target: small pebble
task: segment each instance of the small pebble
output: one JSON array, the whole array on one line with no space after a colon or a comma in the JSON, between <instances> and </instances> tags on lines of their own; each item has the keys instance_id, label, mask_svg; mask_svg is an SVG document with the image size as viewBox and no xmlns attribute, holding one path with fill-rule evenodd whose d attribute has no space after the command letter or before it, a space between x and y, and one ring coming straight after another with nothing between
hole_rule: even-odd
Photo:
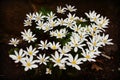
<instances>
[{"instance_id":1,"label":"small pebble","mask_svg":"<svg viewBox=\"0 0 120 80\"><path fill-rule=\"evenodd\" d=\"M110 70L113 72L114 72L114 69Z\"/></svg>"},{"instance_id":2,"label":"small pebble","mask_svg":"<svg viewBox=\"0 0 120 80\"><path fill-rule=\"evenodd\" d=\"M118 71L120 71L120 68L118 68Z\"/></svg>"}]
</instances>

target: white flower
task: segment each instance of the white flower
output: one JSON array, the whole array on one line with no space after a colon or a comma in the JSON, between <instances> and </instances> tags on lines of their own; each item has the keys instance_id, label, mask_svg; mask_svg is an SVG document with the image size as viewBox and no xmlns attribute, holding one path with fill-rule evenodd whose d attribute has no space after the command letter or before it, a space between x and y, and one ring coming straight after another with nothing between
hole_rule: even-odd
<instances>
[{"instance_id":1,"label":"white flower","mask_svg":"<svg viewBox=\"0 0 120 80\"><path fill-rule=\"evenodd\" d=\"M37 45L39 45L38 49L40 49L45 50L43 49L48 49L49 45L49 42L48 44L46 39L44 43L41 39L40 44Z\"/></svg>"},{"instance_id":2,"label":"white flower","mask_svg":"<svg viewBox=\"0 0 120 80\"><path fill-rule=\"evenodd\" d=\"M46 68L46 74L52 74L52 72L50 68Z\"/></svg>"},{"instance_id":3,"label":"white flower","mask_svg":"<svg viewBox=\"0 0 120 80\"><path fill-rule=\"evenodd\" d=\"M66 61L67 58L63 58L63 55L58 53L56 50L55 55L50 55L53 57L51 59L53 63L54 61L54 66L53 64L54 68L56 66L63 66L63 65Z\"/></svg>"},{"instance_id":4,"label":"white flower","mask_svg":"<svg viewBox=\"0 0 120 80\"><path fill-rule=\"evenodd\" d=\"M95 24L91 24L91 29L90 27L91 32L92 34L92 32L96 34L96 33L100 33L102 31L97 27L99 26Z\"/></svg>"},{"instance_id":5,"label":"white flower","mask_svg":"<svg viewBox=\"0 0 120 80\"><path fill-rule=\"evenodd\" d=\"M89 27L90 32L89 30L88 35L92 37L98 36L96 35L99 33L98 29L95 33L92 27Z\"/></svg>"},{"instance_id":6,"label":"white flower","mask_svg":"<svg viewBox=\"0 0 120 80\"><path fill-rule=\"evenodd\" d=\"M37 21L39 22L35 24L37 25L36 28L40 30L44 27L44 25L43 21Z\"/></svg>"},{"instance_id":7,"label":"white flower","mask_svg":"<svg viewBox=\"0 0 120 80\"><path fill-rule=\"evenodd\" d=\"M49 25L51 28L52 29L57 26L59 25L55 19L55 21L51 20L49 21Z\"/></svg>"},{"instance_id":8,"label":"white flower","mask_svg":"<svg viewBox=\"0 0 120 80\"><path fill-rule=\"evenodd\" d=\"M92 36L94 37L90 38L90 43L88 40L87 44L91 46L97 47L101 47L102 43L100 40L101 40L100 36L96 35L97 36Z\"/></svg>"},{"instance_id":9,"label":"white flower","mask_svg":"<svg viewBox=\"0 0 120 80\"><path fill-rule=\"evenodd\" d=\"M50 31L50 37L51 37L55 36L55 31Z\"/></svg>"},{"instance_id":10,"label":"white flower","mask_svg":"<svg viewBox=\"0 0 120 80\"><path fill-rule=\"evenodd\" d=\"M84 31L81 30L81 28L78 32L78 37L79 37L81 41L87 41L86 37L89 35Z\"/></svg>"},{"instance_id":11,"label":"white flower","mask_svg":"<svg viewBox=\"0 0 120 80\"><path fill-rule=\"evenodd\" d=\"M90 10L89 13L85 13L88 18L90 18L91 23L92 22L95 22L99 19L100 15L101 14L98 14L94 11L91 12Z\"/></svg>"},{"instance_id":12,"label":"white flower","mask_svg":"<svg viewBox=\"0 0 120 80\"><path fill-rule=\"evenodd\" d=\"M19 44L19 40L16 38L11 38L10 42L7 44L12 45L16 46L15 47Z\"/></svg>"},{"instance_id":13,"label":"white flower","mask_svg":"<svg viewBox=\"0 0 120 80\"><path fill-rule=\"evenodd\" d=\"M59 70L60 69L66 70L65 64L61 64L63 65L59 66Z\"/></svg>"},{"instance_id":14,"label":"white flower","mask_svg":"<svg viewBox=\"0 0 120 80\"><path fill-rule=\"evenodd\" d=\"M55 14L51 11L52 12L48 13L46 17L48 21L55 19L57 16L55 16Z\"/></svg>"},{"instance_id":15,"label":"white flower","mask_svg":"<svg viewBox=\"0 0 120 80\"><path fill-rule=\"evenodd\" d=\"M27 20L31 20L30 21L34 19L34 12L33 14L31 13L27 14L26 13L27 19Z\"/></svg>"},{"instance_id":16,"label":"white flower","mask_svg":"<svg viewBox=\"0 0 120 80\"><path fill-rule=\"evenodd\" d=\"M43 55L43 57L40 53L38 57L36 58L40 59L36 61L40 63L38 64L42 64L47 65L47 64L49 57L47 56L46 58L44 53Z\"/></svg>"},{"instance_id":17,"label":"white flower","mask_svg":"<svg viewBox=\"0 0 120 80\"><path fill-rule=\"evenodd\" d=\"M82 64L81 60L82 59L78 58L78 53L75 57L74 59L73 57L70 53L68 56L68 61L70 62L67 62L67 65L74 67L78 70L82 70L81 69L79 65L80 64Z\"/></svg>"},{"instance_id":18,"label":"white flower","mask_svg":"<svg viewBox=\"0 0 120 80\"><path fill-rule=\"evenodd\" d=\"M73 16L70 12L67 16L68 16L68 21L74 21L79 19L79 17L76 17L74 13Z\"/></svg>"},{"instance_id":19,"label":"white flower","mask_svg":"<svg viewBox=\"0 0 120 80\"><path fill-rule=\"evenodd\" d=\"M86 34L90 34L91 30L91 26L89 25L84 27L84 32L85 30ZM92 32L93 32L93 31L92 30Z\"/></svg>"},{"instance_id":20,"label":"white flower","mask_svg":"<svg viewBox=\"0 0 120 80\"><path fill-rule=\"evenodd\" d=\"M67 50L67 51L71 51L72 48L68 42L67 44L66 42L65 47Z\"/></svg>"},{"instance_id":21,"label":"white flower","mask_svg":"<svg viewBox=\"0 0 120 80\"><path fill-rule=\"evenodd\" d=\"M43 13L39 13L37 11L34 15L34 20L37 21L43 20L45 19L42 19L46 17L41 14Z\"/></svg>"},{"instance_id":22,"label":"white flower","mask_svg":"<svg viewBox=\"0 0 120 80\"><path fill-rule=\"evenodd\" d=\"M84 46L86 45L82 43L84 42L82 41L76 36L71 36L70 39L71 41L68 43L72 46L70 47L74 47L74 52L77 52L79 47L80 50L81 49L83 49L83 45Z\"/></svg>"},{"instance_id":23,"label":"white flower","mask_svg":"<svg viewBox=\"0 0 120 80\"><path fill-rule=\"evenodd\" d=\"M80 53L82 54L84 58L81 58L82 61L87 61L91 62L92 61L96 61L94 58L96 57L92 52L87 49L85 50L86 51L82 50L84 52Z\"/></svg>"},{"instance_id":24,"label":"white flower","mask_svg":"<svg viewBox=\"0 0 120 80\"><path fill-rule=\"evenodd\" d=\"M74 12L78 9L75 9L75 6L67 5L66 3L66 10L67 10L71 12Z\"/></svg>"},{"instance_id":25,"label":"white flower","mask_svg":"<svg viewBox=\"0 0 120 80\"><path fill-rule=\"evenodd\" d=\"M108 28L108 26L107 26L109 22L109 18L108 20L107 18L102 16L102 17L99 18L96 22L96 23L98 26L98 28L104 31L105 31L104 28Z\"/></svg>"},{"instance_id":26,"label":"white flower","mask_svg":"<svg viewBox=\"0 0 120 80\"><path fill-rule=\"evenodd\" d=\"M27 46L27 51L24 51L25 54L31 56L36 56L36 52L37 53L40 51L36 50L36 48L33 48L31 44L28 49L28 47Z\"/></svg>"},{"instance_id":27,"label":"white flower","mask_svg":"<svg viewBox=\"0 0 120 80\"><path fill-rule=\"evenodd\" d=\"M76 26L78 25L76 24L70 28L76 32L80 32L78 31L82 32L79 30L81 29L81 25Z\"/></svg>"},{"instance_id":28,"label":"white flower","mask_svg":"<svg viewBox=\"0 0 120 80\"><path fill-rule=\"evenodd\" d=\"M95 55L98 56L99 56L100 52L101 53L98 49L99 47L90 46L89 44L88 49L90 53Z\"/></svg>"},{"instance_id":29,"label":"white flower","mask_svg":"<svg viewBox=\"0 0 120 80\"><path fill-rule=\"evenodd\" d=\"M32 26L32 21L30 20L24 20L24 26Z\"/></svg>"},{"instance_id":30,"label":"white flower","mask_svg":"<svg viewBox=\"0 0 120 80\"><path fill-rule=\"evenodd\" d=\"M110 45L114 44L110 41L112 41L112 39L108 39L109 37L108 33L107 35L103 34L101 38L102 42L102 45L105 46L106 44Z\"/></svg>"},{"instance_id":31,"label":"white flower","mask_svg":"<svg viewBox=\"0 0 120 80\"><path fill-rule=\"evenodd\" d=\"M14 51L15 55L9 55L9 57L13 59L14 61L15 59L15 63L21 62L24 58L25 54L23 53L23 49L20 49L18 53L16 50Z\"/></svg>"},{"instance_id":32,"label":"white flower","mask_svg":"<svg viewBox=\"0 0 120 80\"><path fill-rule=\"evenodd\" d=\"M61 18L60 20L59 17L57 22L60 26L64 26L66 24L65 19Z\"/></svg>"},{"instance_id":33,"label":"white flower","mask_svg":"<svg viewBox=\"0 0 120 80\"><path fill-rule=\"evenodd\" d=\"M58 50L61 54L66 55L67 55L66 52L67 54L70 50L67 46L63 46L62 50L60 47Z\"/></svg>"},{"instance_id":34,"label":"white flower","mask_svg":"<svg viewBox=\"0 0 120 80\"><path fill-rule=\"evenodd\" d=\"M61 38L66 37L67 32L66 28L62 29L58 30L60 31L56 30L54 36L56 36L56 38Z\"/></svg>"},{"instance_id":35,"label":"white flower","mask_svg":"<svg viewBox=\"0 0 120 80\"><path fill-rule=\"evenodd\" d=\"M51 43L52 42L49 42L49 46L52 50L56 50L60 48L60 45L58 41L55 45L55 42Z\"/></svg>"},{"instance_id":36,"label":"white flower","mask_svg":"<svg viewBox=\"0 0 120 80\"><path fill-rule=\"evenodd\" d=\"M44 30L44 32L46 32L52 29L52 28L49 23L45 22L47 23L44 23L44 27L43 25L42 30Z\"/></svg>"},{"instance_id":37,"label":"white flower","mask_svg":"<svg viewBox=\"0 0 120 80\"><path fill-rule=\"evenodd\" d=\"M57 13L59 13L63 14L67 11L64 9L67 9L63 7L62 9L60 5L59 8L57 5Z\"/></svg>"},{"instance_id":38,"label":"white flower","mask_svg":"<svg viewBox=\"0 0 120 80\"><path fill-rule=\"evenodd\" d=\"M75 21L65 20L65 24L64 25L69 28L72 29L70 28L76 24L76 22Z\"/></svg>"},{"instance_id":39,"label":"white flower","mask_svg":"<svg viewBox=\"0 0 120 80\"><path fill-rule=\"evenodd\" d=\"M38 38L36 38L34 33L33 35L30 29L26 30L28 31L24 30L25 31L20 33L23 35L21 35L23 38L23 40L28 41L29 44L32 40L33 42Z\"/></svg>"},{"instance_id":40,"label":"white flower","mask_svg":"<svg viewBox=\"0 0 120 80\"><path fill-rule=\"evenodd\" d=\"M23 62L22 60L22 65L26 68L23 70L28 71L30 69L31 70L33 68L37 68L38 66L36 63L35 65L36 61L37 60L33 60L33 57L28 58L27 56Z\"/></svg>"},{"instance_id":41,"label":"white flower","mask_svg":"<svg viewBox=\"0 0 120 80\"><path fill-rule=\"evenodd\" d=\"M82 17L78 19L80 22L86 22L87 20Z\"/></svg>"}]
</instances>

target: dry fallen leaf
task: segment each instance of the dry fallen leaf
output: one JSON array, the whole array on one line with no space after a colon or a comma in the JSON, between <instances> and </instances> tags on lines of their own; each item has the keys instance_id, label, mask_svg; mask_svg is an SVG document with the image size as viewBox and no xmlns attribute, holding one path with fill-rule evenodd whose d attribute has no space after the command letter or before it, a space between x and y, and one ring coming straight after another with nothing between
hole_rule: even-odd
<instances>
[{"instance_id":1,"label":"dry fallen leaf","mask_svg":"<svg viewBox=\"0 0 120 80\"><path fill-rule=\"evenodd\" d=\"M92 64L92 65L91 69L95 69L96 71L103 70L103 68L95 64Z\"/></svg>"},{"instance_id":2,"label":"dry fallen leaf","mask_svg":"<svg viewBox=\"0 0 120 80\"><path fill-rule=\"evenodd\" d=\"M103 61L98 59L96 59L96 62L103 64Z\"/></svg>"}]
</instances>

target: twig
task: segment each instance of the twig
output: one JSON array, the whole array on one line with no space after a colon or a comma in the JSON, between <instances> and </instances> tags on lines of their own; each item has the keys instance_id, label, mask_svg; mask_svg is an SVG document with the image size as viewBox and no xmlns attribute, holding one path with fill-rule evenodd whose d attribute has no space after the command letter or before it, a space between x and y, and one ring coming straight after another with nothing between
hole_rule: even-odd
<instances>
[{"instance_id":1,"label":"twig","mask_svg":"<svg viewBox=\"0 0 120 80\"><path fill-rule=\"evenodd\" d=\"M111 59L111 57L107 55L103 54L101 54L102 56L108 59Z\"/></svg>"}]
</instances>

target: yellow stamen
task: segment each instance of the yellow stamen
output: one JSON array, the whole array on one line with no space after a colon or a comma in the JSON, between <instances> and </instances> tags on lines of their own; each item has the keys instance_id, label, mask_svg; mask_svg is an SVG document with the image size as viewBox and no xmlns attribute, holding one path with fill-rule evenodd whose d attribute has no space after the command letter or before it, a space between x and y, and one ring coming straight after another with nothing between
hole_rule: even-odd
<instances>
[{"instance_id":1,"label":"yellow stamen","mask_svg":"<svg viewBox=\"0 0 120 80\"><path fill-rule=\"evenodd\" d=\"M83 22L83 20L81 19L78 20L81 22Z\"/></svg>"},{"instance_id":2,"label":"yellow stamen","mask_svg":"<svg viewBox=\"0 0 120 80\"><path fill-rule=\"evenodd\" d=\"M108 40L104 39L103 42L106 43L107 41Z\"/></svg>"},{"instance_id":3,"label":"yellow stamen","mask_svg":"<svg viewBox=\"0 0 120 80\"><path fill-rule=\"evenodd\" d=\"M91 58L90 55L86 55L85 58L90 59Z\"/></svg>"},{"instance_id":4,"label":"yellow stamen","mask_svg":"<svg viewBox=\"0 0 120 80\"><path fill-rule=\"evenodd\" d=\"M31 51L27 53L30 55L33 55L33 52Z\"/></svg>"},{"instance_id":5,"label":"yellow stamen","mask_svg":"<svg viewBox=\"0 0 120 80\"><path fill-rule=\"evenodd\" d=\"M62 35L59 33L57 34L58 38L61 38Z\"/></svg>"},{"instance_id":6,"label":"yellow stamen","mask_svg":"<svg viewBox=\"0 0 120 80\"><path fill-rule=\"evenodd\" d=\"M19 61L21 58L20 54L17 58L18 58Z\"/></svg>"},{"instance_id":7,"label":"yellow stamen","mask_svg":"<svg viewBox=\"0 0 120 80\"><path fill-rule=\"evenodd\" d=\"M58 63L62 62L61 61L59 58L55 61Z\"/></svg>"},{"instance_id":8,"label":"yellow stamen","mask_svg":"<svg viewBox=\"0 0 120 80\"><path fill-rule=\"evenodd\" d=\"M40 17L36 17L36 20L40 20L41 18Z\"/></svg>"},{"instance_id":9,"label":"yellow stamen","mask_svg":"<svg viewBox=\"0 0 120 80\"><path fill-rule=\"evenodd\" d=\"M74 20L74 17L71 17L70 20Z\"/></svg>"},{"instance_id":10,"label":"yellow stamen","mask_svg":"<svg viewBox=\"0 0 120 80\"><path fill-rule=\"evenodd\" d=\"M95 27L94 26L93 31L96 31L98 29Z\"/></svg>"},{"instance_id":11,"label":"yellow stamen","mask_svg":"<svg viewBox=\"0 0 120 80\"><path fill-rule=\"evenodd\" d=\"M44 62L46 60L43 58L39 60L41 61L39 62Z\"/></svg>"},{"instance_id":12,"label":"yellow stamen","mask_svg":"<svg viewBox=\"0 0 120 80\"><path fill-rule=\"evenodd\" d=\"M91 52L96 52L93 50L91 50Z\"/></svg>"},{"instance_id":13,"label":"yellow stamen","mask_svg":"<svg viewBox=\"0 0 120 80\"><path fill-rule=\"evenodd\" d=\"M53 23L52 21L51 26L54 27L55 25L54 21Z\"/></svg>"},{"instance_id":14,"label":"yellow stamen","mask_svg":"<svg viewBox=\"0 0 120 80\"><path fill-rule=\"evenodd\" d=\"M74 60L71 62L74 66L76 63L76 61Z\"/></svg>"},{"instance_id":15,"label":"yellow stamen","mask_svg":"<svg viewBox=\"0 0 120 80\"><path fill-rule=\"evenodd\" d=\"M54 44L52 47L53 50L56 50L57 48Z\"/></svg>"},{"instance_id":16,"label":"yellow stamen","mask_svg":"<svg viewBox=\"0 0 120 80\"><path fill-rule=\"evenodd\" d=\"M29 62L27 62L27 67L30 67L31 65L31 63Z\"/></svg>"},{"instance_id":17,"label":"yellow stamen","mask_svg":"<svg viewBox=\"0 0 120 80\"><path fill-rule=\"evenodd\" d=\"M27 39L32 40L33 37L29 36L27 37L29 38Z\"/></svg>"},{"instance_id":18,"label":"yellow stamen","mask_svg":"<svg viewBox=\"0 0 120 80\"><path fill-rule=\"evenodd\" d=\"M96 17L92 19L94 20L95 22L97 18Z\"/></svg>"},{"instance_id":19,"label":"yellow stamen","mask_svg":"<svg viewBox=\"0 0 120 80\"><path fill-rule=\"evenodd\" d=\"M62 54L65 54L65 52L66 51L62 50Z\"/></svg>"},{"instance_id":20,"label":"yellow stamen","mask_svg":"<svg viewBox=\"0 0 120 80\"><path fill-rule=\"evenodd\" d=\"M82 37L84 36L80 35L80 39L84 38Z\"/></svg>"},{"instance_id":21,"label":"yellow stamen","mask_svg":"<svg viewBox=\"0 0 120 80\"><path fill-rule=\"evenodd\" d=\"M93 46L96 46L98 44L95 42L93 42Z\"/></svg>"}]
</instances>

